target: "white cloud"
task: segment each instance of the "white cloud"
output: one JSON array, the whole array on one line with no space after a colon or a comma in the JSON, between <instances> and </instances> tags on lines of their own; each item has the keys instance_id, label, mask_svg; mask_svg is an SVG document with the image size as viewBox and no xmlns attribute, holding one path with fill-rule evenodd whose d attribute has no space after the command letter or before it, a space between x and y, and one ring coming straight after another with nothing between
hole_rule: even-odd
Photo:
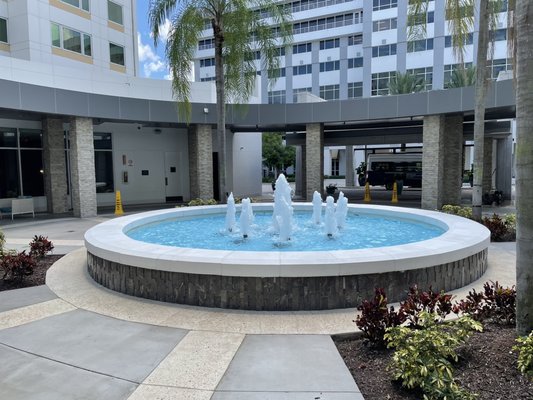
<instances>
[{"instance_id":1,"label":"white cloud","mask_svg":"<svg viewBox=\"0 0 533 400\"><path fill-rule=\"evenodd\" d=\"M138 31L137 35L138 49L139 60L142 65L145 77L150 77L154 73L163 71L167 70L166 64L159 55L156 54L153 49L149 44L144 44L141 39L141 35Z\"/></svg>"},{"instance_id":2,"label":"white cloud","mask_svg":"<svg viewBox=\"0 0 533 400\"><path fill-rule=\"evenodd\" d=\"M164 23L159 26L159 40L162 42L167 42L171 27L171 24L169 19L165 18L165 19ZM153 35L150 31L150 37L153 38Z\"/></svg>"}]
</instances>

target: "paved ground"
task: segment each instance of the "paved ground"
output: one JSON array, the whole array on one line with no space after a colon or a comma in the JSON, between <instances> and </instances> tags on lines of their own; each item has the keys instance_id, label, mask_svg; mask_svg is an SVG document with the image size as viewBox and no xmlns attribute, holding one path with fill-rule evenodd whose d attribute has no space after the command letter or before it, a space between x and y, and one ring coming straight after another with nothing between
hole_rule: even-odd
<instances>
[{"instance_id":1,"label":"paved ground","mask_svg":"<svg viewBox=\"0 0 533 400\"><path fill-rule=\"evenodd\" d=\"M101 399L160 400L349 400L363 399L335 347L329 334L354 332L354 309L310 312L253 312L220 310L167 304L125 296L105 289L93 282L85 271L86 258L82 240L85 229L114 216L103 215L92 219L40 219L22 218L1 227L6 234L8 247L24 248L35 234L47 235L54 242L57 254L70 252L50 269L45 286L0 293L0 398L15 400ZM453 293L461 298L472 288L480 288L486 280L497 280L504 285L515 284L515 243L496 243L490 245L488 271L480 280Z\"/></svg>"}]
</instances>

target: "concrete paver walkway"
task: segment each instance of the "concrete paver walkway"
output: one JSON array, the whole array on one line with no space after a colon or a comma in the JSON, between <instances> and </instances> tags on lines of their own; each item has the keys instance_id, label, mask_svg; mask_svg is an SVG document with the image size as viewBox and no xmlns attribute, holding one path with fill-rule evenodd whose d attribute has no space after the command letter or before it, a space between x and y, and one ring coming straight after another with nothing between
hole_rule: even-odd
<instances>
[{"instance_id":1,"label":"concrete paver walkway","mask_svg":"<svg viewBox=\"0 0 533 400\"><path fill-rule=\"evenodd\" d=\"M57 249L76 250L64 257L51 268L47 276L47 286L10 291L0 293L0 397L12 400L40 399L167 400L173 399L184 400L357 400L363 398L335 347L329 334L354 332L355 309L309 312L257 312L213 309L168 304L130 297L105 289L92 281L85 269L86 255L81 245L83 232L102 218L87 220L54 220L37 224L15 224L4 228L9 244L19 241L27 244L34 234L45 234L54 242L62 240L79 241ZM453 294L463 298L471 288L480 289L486 280L497 280L504 285L513 285L515 280L515 243L498 243L490 245L488 272L479 280Z\"/></svg>"}]
</instances>

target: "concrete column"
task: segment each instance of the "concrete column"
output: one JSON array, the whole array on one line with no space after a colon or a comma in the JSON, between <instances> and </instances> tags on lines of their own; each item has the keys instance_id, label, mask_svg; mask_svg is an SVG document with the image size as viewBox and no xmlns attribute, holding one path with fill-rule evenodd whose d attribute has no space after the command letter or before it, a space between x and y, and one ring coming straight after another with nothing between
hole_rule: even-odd
<instances>
[{"instance_id":1,"label":"concrete column","mask_svg":"<svg viewBox=\"0 0 533 400\"><path fill-rule=\"evenodd\" d=\"M346 184L345 182L346 187L354 187L355 185L355 178L353 160L354 151L354 147L352 146L346 146L346 171L345 175L346 179Z\"/></svg>"},{"instance_id":2,"label":"concrete column","mask_svg":"<svg viewBox=\"0 0 533 400\"><path fill-rule=\"evenodd\" d=\"M47 204L48 212L55 214L68 212L67 191L66 162L65 158L63 120L55 118L46 118L42 120L43 134L43 156L44 178L45 193L47 200Z\"/></svg>"},{"instance_id":3,"label":"concrete column","mask_svg":"<svg viewBox=\"0 0 533 400\"><path fill-rule=\"evenodd\" d=\"M76 117L70 118L70 127L69 134L70 144L72 204L74 216L82 218L93 217L97 215L96 182L95 173L93 127L92 118Z\"/></svg>"},{"instance_id":4,"label":"concrete column","mask_svg":"<svg viewBox=\"0 0 533 400\"><path fill-rule=\"evenodd\" d=\"M195 125L190 128L188 137L189 159L190 189L191 199L200 198L206 200L214 198L213 185L212 130L210 125Z\"/></svg>"},{"instance_id":5,"label":"concrete column","mask_svg":"<svg viewBox=\"0 0 533 400\"><path fill-rule=\"evenodd\" d=\"M493 188L493 139L485 136L483 151L484 149L483 162L483 167L482 190L482 194L489 193Z\"/></svg>"},{"instance_id":6,"label":"concrete column","mask_svg":"<svg viewBox=\"0 0 533 400\"><path fill-rule=\"evenodd\" d=\"M306 200L311 202L314 191L321 193L324 191L323 184L323 141L324 139L323 124L306 124L306 150L305 154L306 176Z\"/></svg>"},{"instance_id":7,"label":"concrete column","mask_svg":"<svg viewBox=\"0 0 533 400\"><path fill-rule=\"evenodd\" d=\"M512 149L513 143L511 134L508 137L497 140L497 152L496 175L496 189L503 192L504 198L506 200L511 200L512 182Z\"/></svg>"},{"instance_id":8,"label":"concrete column","mask_svg":"<svg viewBox=\"0 0 533 400\"><path fill-rule=\"evenodd\" d=\"M422 209L439 209L445 204L460 204L460 197L462 174L462 143L463 139L462 128L462 117L458 116L447 117L440 115L424 117L423 133L422 198Z\"/></svg>"}]
</instances>

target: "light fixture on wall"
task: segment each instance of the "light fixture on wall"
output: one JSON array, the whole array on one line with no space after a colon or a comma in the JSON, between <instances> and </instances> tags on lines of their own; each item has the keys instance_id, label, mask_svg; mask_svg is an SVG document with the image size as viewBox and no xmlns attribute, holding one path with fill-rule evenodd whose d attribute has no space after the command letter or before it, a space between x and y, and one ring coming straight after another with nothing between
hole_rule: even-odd
<instances>
[{"instance_id":1,"label":"light fixture on wall","mask_svg":"<svg viewBox=\"0 0 533 400\"><path fill-rule=\"evenodd\" d=\"M203 108L203 110L204 114L208 114L209 113L209 109L207 107Z\"/></svg>"}]
</instances>

